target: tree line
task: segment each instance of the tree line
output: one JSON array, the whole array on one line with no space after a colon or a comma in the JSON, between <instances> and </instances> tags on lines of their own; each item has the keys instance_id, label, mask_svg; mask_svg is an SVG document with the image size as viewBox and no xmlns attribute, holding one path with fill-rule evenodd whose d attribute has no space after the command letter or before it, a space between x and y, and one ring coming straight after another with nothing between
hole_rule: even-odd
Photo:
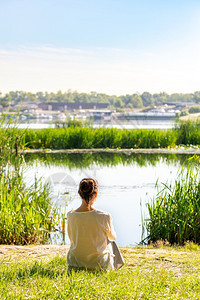
<instances>
[{"instance_id":1,"label":"tree line","mask_svg":"<svg viewBox=\"0 0 200 300\"><path fill-rule=\"evenodd\" d=\"M4 95L0 92L0 104L4 107L15 104L24 104L28 102L41 102L45 103L52 102L56 102L63 103L61 102L72 103L107 103L110 108L141 108L151 106L156 106L161 105L166 102L193 102L200 105L200 91L195 91L197 92L187 94L179 93L168 94L164 92L152 94L148 92L144 92L141 94L137 94L137 93L118 96L114 95L109 95L102 93L91 92L89 93L81 93L74 91L68 90L67 92L63 92L59 91L55 93L51 92L40 92L34 93L22 91L10 91Z\"/></svg>"}]
</instances>

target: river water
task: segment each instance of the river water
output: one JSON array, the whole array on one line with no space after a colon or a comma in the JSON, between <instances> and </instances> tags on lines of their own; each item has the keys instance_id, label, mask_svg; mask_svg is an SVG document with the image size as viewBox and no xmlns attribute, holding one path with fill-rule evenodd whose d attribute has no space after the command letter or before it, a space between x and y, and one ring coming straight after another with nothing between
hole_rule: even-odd
<instances>
[{"instance_id":1,"label":"river water","mask_svg":"<svg viewBox=\"0 0 200 300\"><path fill-rule=\"evenodd\" d=\"M153 119L155 120L149 119L150 120L146 119L142 120L136 120L122 121L120 120L111 122L107 122L103 121L93 122L92 126L95 128L105 127L106 128L130 129L168 129L173 128L175 124L175 120L171 119L167 120L168 119L161 120ZM18 124L17 126L22 129L29 128L35 129L50 128L55 128L55 124L51 123L48 123L45 119L42 123L39 119L38 122L22 123Z\"/></svg>"},{"instance_id":2,"label":"river water","mask_svg":"<svg viewBox=\"0 0 200 300\"><path fill-rule=\"evenodd\" d=\"M152 199L157 193L156 183L158 180L158 189L163 187L162 183L173 182L176 178L181 167L190 155L183 155L167 154L163 155L159 154L138 154L90 153L68 154L58 154L26 154L25 159L27 165L26 172L26 180L31 182L35 176L42 177L44 182L49 182L51 186L51 192L53 204L64 209L67 203L67 211L77 208L81 202L80 198L77 192L80 180L84 177L93 177L97 179L99 183L99 191L96 203L96 208L108 212L112 215L115 229L117 233L117 243L121 246L137 245L142 240L142 222L141 215L148 217L146 203ZM53 238L53 243L63 243L61 235ZM68 237L66 235L64 243L69 243Z\"/></svg>"}]
</instances>

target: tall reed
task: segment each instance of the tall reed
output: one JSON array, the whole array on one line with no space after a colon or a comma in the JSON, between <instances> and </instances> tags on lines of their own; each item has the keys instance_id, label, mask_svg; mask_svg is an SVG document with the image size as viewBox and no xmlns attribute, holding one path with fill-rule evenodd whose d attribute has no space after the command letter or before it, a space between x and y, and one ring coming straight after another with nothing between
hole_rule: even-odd
<instances>
[{"instance_id":1,"label":"tall reed","mask_svg":"<svg viewBox=\"0 0 200 300\"><path fill-rule=\"evenodd\" d=\"M33 185L28 188L25 184L22 173L13 171L11 174L9 169L9 172L2 174L0 186L0 244L20 244L43 243L48 241L50 231L53 229L57 220L56 213L56 209L52 208L49 195L49 190L47 186L43 186L41 182L36 179Z\"/></svg>"},{"instance_id":2,"label":"tall reed","mask_svg":"<svg viewBox=\"0 0 200 300\"><path fill-rule=\"evenodd\" d=\"M144 223L147 233L147 238L145 239L148 243L160 240L166 240L172 244L176 243L182 245L186 242L189 241L200 244L200 191L199 168L199 164L200 162L198 157L194 157L197 163L198 164L188 166L186 174L183 168L180 173L174 184L163 184L163 189L159 191L155 198L152 202L147 204L149 217Z\"/></svg>"},{"instance_id":3,"label":"tall reed","mask_svg":"<svg viewBox=\"0 0 200 300\"><path fill-rule=\"evenodd\" d=\"M67 128L34 130L30 129L26 131L24 138L24 143L28 148L35 149L41 148L60 149L80 149L103 148L155 148L166 147L175 145L176 139L175 133L171 130L151 130L137 129L131 130L111 128L100 128L96 129L92 128L72 127Z\"/></svg>"},{"instance_id":4,"label":"tall reed","mask_svg":"<svg viewBox=\"0 0 200 300\"><path fill-rule=\"evenodd\" d=\"M46 185L42 185L41 180L37 180L36 177L33 185L29 187L25 184L24 177L24 170L23 166L24 160L20 153L23 147L23 131L19 132L15 125L11 122L5 126L5 121L1 119L0 142L0 244L21 244L42 243L47 242L50 233L55 227L59 221L57 211L51 204L49 187Z\"/></svg>"},{"instance_id":5,"label":"tall reed","mask_svg":"<svg viewBox=\"0 0 200 300\"><path fill-rule=\"evenodd\" d=\"M186 120L180 120L176 123L175 130L175 131L177 135L177 142L175 143L179 144L190 145L190 144L195 145L200 145L200 119L193 120L195 121L190 120L184 121Z\"/></svg>"},{"instance_id":6,"label":"tall reed","mask_svg":"<svg viewBox=\"0 0 200 300\"><path fill-rule=\"evenodd\" d=\"M5 143L8 141L10 149L16 152L20 145L21 148L26 147L32 149L48 148L53 149L80 149L103 148L128 148L126 149L135 148L164 148L182 144L187 145L200 145L200 121L179 121L176 125L174 129L163 130L155 129L127 129L105 128L99 128L95 129L91 127L82 127L78 126L65 128L43 129L32 129L20 130L16 128L0 129L0 140L5 139ZM0 152L2 147L0 142Z\"/></svg>"}]
</instances>

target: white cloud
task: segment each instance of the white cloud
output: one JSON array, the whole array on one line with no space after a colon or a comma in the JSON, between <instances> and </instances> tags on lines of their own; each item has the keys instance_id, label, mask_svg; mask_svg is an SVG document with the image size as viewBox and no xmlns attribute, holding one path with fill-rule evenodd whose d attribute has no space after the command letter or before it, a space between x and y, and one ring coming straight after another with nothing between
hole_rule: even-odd
<instances>
[{"instance_id":1,"label":"white cloud","mask_svg":"<svg viewBox=\"0 0 200 300\"><path fill-rule=\"evenodd\" d=\"M70 49L56 48L45 46L32 48L20 47L14 51L2 49L0 49L0 90L4 93L11 90L42 91L55 91L60 90L65 91L69 89L87 92L93 91L102 92L110 94L123 94L146 91L153 92L165 91L169 93L176 92L193 92L200 89L200 81L198 72L200 67L200 54L198 44L194 49L187 45L182 49L177 48L166 51L141 53L119 49L108 49L100 48L91 50L85 49Z\"/></svg>"}]
</instances>

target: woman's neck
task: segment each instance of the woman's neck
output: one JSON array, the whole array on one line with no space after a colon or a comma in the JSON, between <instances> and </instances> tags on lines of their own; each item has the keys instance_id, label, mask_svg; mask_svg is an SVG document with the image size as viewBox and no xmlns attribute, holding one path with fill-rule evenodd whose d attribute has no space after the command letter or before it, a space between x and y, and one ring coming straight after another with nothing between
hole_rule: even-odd
<instances>
[{"instance_id":1,"label":"woman's neck","mask_svg":"<svg viewBox=\"0 0 200 300\"><path fill-rule=\"evenodd\" d=\"M88 205L83 199L81 206L76 209L75 211L78 212L82 212L95 210L95 209L93 205L93 202L92 204L88 203Z\"/></svg>"}]
</instances>

